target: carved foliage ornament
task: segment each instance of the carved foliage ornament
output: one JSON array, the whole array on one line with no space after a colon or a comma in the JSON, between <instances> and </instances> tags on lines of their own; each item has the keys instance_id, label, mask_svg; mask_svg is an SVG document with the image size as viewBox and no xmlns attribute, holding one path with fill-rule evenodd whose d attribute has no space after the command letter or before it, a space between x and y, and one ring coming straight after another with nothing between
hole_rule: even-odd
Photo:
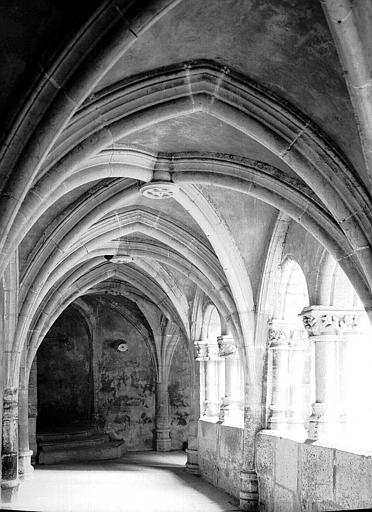
<instances>
[{"instance_id":1,"label":"carved foliage ornament","mask_svg":"<svg viewBox=\"0 0 372 512\"><path fill-rule=\"evenodd\" d=\"M218 338L218 343L219 355L222 357L226 357L232 355L237 354L237 348L232 339L230 338L225 338L222 337Z\"/></svg>"},{"instance_id":2,"label":"carved foliage ornament","mask_svg":"<svg viewBox=\"0 0 372 512\"><path fill-rule=\"evenodd\" d=\"M269 331L268 342L270 346L274 346L276 345L288 343L287 337L285 332L282 329L278 328L270 328Z\"/></svg>"},{"instance_id":3,"label":"carved foliage ornament","mask_svg":"<svg viewBox=\"0 0 372 512\"><path fill-rule=\"evenodd\" d=\"M204 342L200 342L196 341L195 343L194 341L194 358L197 360L203 360L207 358L208 358L208 345Z\"/></svg>"},{"instance_id":4,"label":"carved foliage ornament","mask_svg":"<svg viewBox=\"0 0 372 512\"><path fill-rule=\"evenodd\" d=\"M310 312L302 316L305 329L307 330L309 334L313 336L321 334L331 334L332 332L347 331L353 331L358 327L359 317L361 315L353 314L349 314L344 312L336 313L331 312L327 313L322 313Z\"/></svg>"}]
</instances>

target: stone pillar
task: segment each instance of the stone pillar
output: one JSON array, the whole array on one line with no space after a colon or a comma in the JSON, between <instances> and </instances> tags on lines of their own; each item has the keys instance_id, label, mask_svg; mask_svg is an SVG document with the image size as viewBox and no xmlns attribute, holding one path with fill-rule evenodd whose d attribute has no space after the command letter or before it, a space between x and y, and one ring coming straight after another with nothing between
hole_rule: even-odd
<instances>
[{"instance_id":1,"label":"stone pillar","mask_svg":"<svg viewBox=\"0 0 372 512\"><path fill-rule=\"evenodd\" d=\"M206 379L205 394L204 411L205 416L210 417L218 417L219 407L218 408L219 403L218 390L219 367L218 363L219 355L218 348L217 344L208 343L208 359L206 363Z\"/></svg>"},{"instance_id":2,"label":"stone pillar","mask_svg":"<svg viewBox=\"0 0 372 512\"><path fill-rule=\"evenodd\" d=\"M192 409L193 417L189 425L190 432L187 451L186 452L187 457L186 468L187 472L197 475L200 475L198 448L198 439L197 435L198 429L198 421L201 414L201 408L205 398L205 365L208 358L208 341L194 341L195 377L195 381L193 389Z\"/></svg>"},{"instance_id":3,"label":"stone pillar","mask_svg":"<svg viewBox=\"0 0 372 512\"><path fill-rule=\"evenodd\" d=\"M37 358L35 357L31 367L29 379L28 392L28 408L29 430L29 446L33 453L32 458L32 463L36 463L37 451L36 423L37 421Z\"/></svg>"},{"instance_id":4,"label":"stone pillar","mask_svg":"<svg viewBox=\"0 0 372 512\"><path fill-rule=\"evenodd\" d=\"M242 397L240 396L241 382L242 378L240 360L238 350L233 338L229 336L224 335L219 337L218 336L219 355L225 359L225 395L222 401L219 419L223 422L235 422L240 419L242 419Z\"/></svg>"},{"instance_id":5,"label":"stone pillar","mask_svg":"<svg viewBox=\"0 0 372 512\"><path fill-rule=\"evenodd\" d=\"M31 464L31 460L32 452L29 447L29 430L28 407L28 381L29 377L26 365L26 349L23 350L19 381L19 395L18 400L19 406L18 429L19 434L18 441L19 441L18 470L19 476L25 477L33 471L33 468Z\"/></svg>"},{"instance_id":6,"label":"stone pillar","mask_svg":"<svg viewBox=\"0 0 372 512\"><path fill-rule=\"evenodd\" d=\"M305 422L308 417L308 412L310 405L310 388L311 366L311 356L309 348L309 341L306 331L300 331L292 340L293 345L291 345L289 355L289 398L287 410L287 425L288 429L302 436L306 436L307 432L305 426Z\"/></svg>"},{"instance_id":7,"label":"stone pillar","mask_svg":"<svg viewBox=\"0 0 372 512\"><path fill-rule=\"evenodd\" d=\"M342 385L343 376L342 371L343 367L342 360L344 334L347 330L349 338L352 333L358 333L358 321L362 311L347 310L329 306L311 306L304 309L301 313L305 327L308 332L310 340L315 343L315 402L312 407L312 412L309 422L308 438L312 440L323 439L329 437L334 439L345 431L345 416L343 408Z\"/></svg>"},{"instance_id":8,"label":"stone pillar","mask_svg":"<svg viewBox=\"0 0 372 512\"><path fill-rule=\"evenodd\" d=\"M169 401L168 386L167 382L159 382L158 381L156 391L156 451L165 452L171 450L170 425L169 412Z\"/></svg>"},{"instance_id":9,"label":"stone pillar","mask_svg":"<svg viewBox=\"0 0 372 512\"><path fill-rule=\"evenodd\" d=\"M12 255L8 266L4 272L3 277L4 298L3 311L3 337L1 341L4 345L3 350L3 373L2 378L4 383L3 392L2 444L1 461L2 459L2 478L1 485L3 502L10 502L16 493L19 485L18 470L18 399L19 373L18 358L18 353L13 346L18 316L18 298L19 280L18 253L16 250Z\"/></svg>"},{"instance_id":10,"label":"stone pillar","mask_svg":"<svg viewBox=\"0 0 372 512\"><path fill-rule=\"evenodd\" d=\"M199 366L199 381L200 389L199 404L200 416L203 416L205 413L206 389L206 367L208 360L208 341L195 341L194 344L194 356L196 364Z\"/></svg>"},{"instance_id":11,"label":"stone pillar","mask_svg":"<svg viewBox=\"0 0 372 512\"><path fill-rule=\"evenodd\" d=\"M271 362L271 402L269 407L268 424L268 429L279 429L287 426L287 411L289 388L289 365L290 343L287 332L289 325L281 320L274 320L270 323L269 334L269 354Z\"/></svg>"},{"instance_id":12,"label":"stone pillar","mask_svg":"<svg viewBox=\"0 0 372 512\"><path fill-rule=\"evenodd\" d=\"M1 483L2 491L2 498L5 503L11 501L19 486L18 469L18 388L4 388L3 405L2 438L2 479Z\"/></svg>"},{"instance_id":13,"label":"stone pillar","mask_svg":"<svg viewBox=\"0 0 372 512\"><path fill-rule=\"evenodd\" d=\"M252 511L256 512L259 510L258 506L259 506L258 502L259 498L258 491L258 479L256 471L253 469L249 470L241 471L240 476L241 481L240 502L240 509L244 511Z\"/></svg>"},{"instance_id":14,"label":"stone pillar","mask_svg":"<svg viewBox=\"0 0 372 512\"><path fill-rule=\"evenodd\" d=\"M257 388L249 390L249 384L245 384L245 399L250 398L252 401L245 404L244 411L244 442L242 468L240 475L241 484L241 488L239 497L241 510L249 512L258 512L259 508L258 478L255 468L255 441L256 435L262 428L263 409L261 403L255 401L255 395L260 392Z\"/></svg>"}]
</instances>

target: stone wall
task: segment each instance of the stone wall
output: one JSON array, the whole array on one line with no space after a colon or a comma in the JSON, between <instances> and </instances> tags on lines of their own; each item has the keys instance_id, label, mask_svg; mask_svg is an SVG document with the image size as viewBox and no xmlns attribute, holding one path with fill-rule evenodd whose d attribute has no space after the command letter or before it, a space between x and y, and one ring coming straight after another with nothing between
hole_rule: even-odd
<instances>
[{"instance_id":1,"label":"stone wall","mask_svg":"<svg viewBox=\"0 0 372 512\"><path fill-rule=\"evenodd\" d=\"M229 426L204 420L199 420L198 433L198 437L199 465L202 476L214 485L221 488L238 499L239 498L240 486L240 475L242 463L243 443L243 429L238 427Z\"/></svg>"},{"instance_id":2,"label":"stone wall","mask_svg":"<svg viewBox=\"0 0 372 512\"><path fill-rule=\"evenodd\" d=\"M140 313L134 304L119 297L108 296L102 297L96 296L88 299L94 309L97 323L94 344L94 364L96 403L96 413L99 426L113 439L124 440L128 450L153 450L155 419L155 374L153 364L147 344L150 335L141 323L142 319ZM119 352L118 347L122 341L127 345L127 351Z\"/></svg>"},{"instance_id":3,"label":"stone wall","mask_svg":"<svg viewBox=\"0 0 372 512\"><path fill-rule=\"evenodd\" d=\"M286 439L271 431L261 431L257 436L256 464L259 481L260 512L313 512L331 510L343 510L372 507L372 455L368 456L348 452L333 448Z\"/></svg>"}]
</instances>

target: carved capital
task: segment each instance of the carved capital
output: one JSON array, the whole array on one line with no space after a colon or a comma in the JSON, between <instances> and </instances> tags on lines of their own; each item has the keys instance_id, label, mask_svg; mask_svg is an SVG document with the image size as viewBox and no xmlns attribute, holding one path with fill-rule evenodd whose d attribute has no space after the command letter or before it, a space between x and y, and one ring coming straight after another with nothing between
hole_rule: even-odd
<instances>
[{"instance_id":1,"label":"carved capital","mask_svg":"<svg viewBox=\"0 0 372 512\"><path fill-rule=\"evenodd\" d=\"M201 341L195 341L194 344L194 358L198 361L203 361L208 359L208 342L200 340Z\"/></svg>"},{"instance_id":2,"label":"carved capital","mask_svg":"<svg viewBox=\"0 0 372 512\"><path fill-rule=\"evenodd\" d=\"M220 357L226 357L237 354L238 353L238 349L233 338L230 336L221 336L217 338L219 353Z\"/></svg>"},{"instance_id":3,"label":"carved capital","mask_svg":"<svg viewBox=\"0 0 372 512\"><path fill-rule=\"evenodd\" d=\"M336 334L347 332L355 334L359 332L359 322L363 312L362 310L352 309L348 310L329 306L328 307L318 306L311 306L304 309L300 314L303 320L304 326L310 336L314 336Z\"/></svg>"},{"instance_id":4,"label":"carved capital","mask_svg":"<svg viewBox=\"0 0 372 512\"><path fill-rule=\"evenodd\" d=\"M268 339L268 343L269 347L274 347L278 346L289 345L290 340L289 335L290 325L286 322L282 320L277 319L273 319L269 324Z\"/></svg>"},{"instance_id":5,"label":"carved capital","mask_svg":"<svg viewBox=\"0 0 372 512\"><path fill-rule=\"evenodd\" d=\"M219 350L219 346L215 343L209 343L208 346L208 353L209 359L218 359L220 355Z\"/></svg>"}]
</instances>

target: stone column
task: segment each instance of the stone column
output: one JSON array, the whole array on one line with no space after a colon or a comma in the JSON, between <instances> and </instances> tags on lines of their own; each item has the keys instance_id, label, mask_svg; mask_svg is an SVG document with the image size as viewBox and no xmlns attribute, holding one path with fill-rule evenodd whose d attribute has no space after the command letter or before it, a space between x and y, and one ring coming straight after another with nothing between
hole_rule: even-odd
<instances>
[{"instance_id":1,"label":"stone column","mask_svg":"<svg viewBox=\"0 0 372 512\"><path fill-rule=\"evenodd\" d=\"M259 504L258 503L259 494L258 493L258 479L256 471L254 469L241 471L240 476L241 481L240 500L240 510L246 511L257 512Z\"/></svg>"},{"instance_id":2,"label":"stone column","mask_svg":"<svg viewBox=\"0 0 372 512\"><path fill-rule=\"evenodd\" d=\"M199 366L199 376L200 394L199 398L200 416L203 416L205 413L206 389L206 366L209 358L208 355L208 341L198 341L194 343L194 356L196 364Z\"/></svg>"},{"instance_id":3,"label":"stone column","mask_svg":"<svg viewBox=\"0 0 372 512\"><path fill-rule=\"evenodd\" d=\"M37 455L37 440L36 433L37 411L37 358L35 357L31 367L29 379L28 392L28 407L29 429L29 446L33 453L32 458L32 462L35 463Z\"/></svg>"},{"instance_id":4,"label":"stone column","mask_svg":"<svg viewBox=\"0 0 372 512\"><path fill-rule=\"evenodd\" d=\"M18 352L14 350L13 346L18 316L18 293L19 285L18 254L16 250L12 255L8 266L3 275L4 298L3 323L4 330L2 342L4 343L4 373L2 377L4 379L3 398L2 443L2 450L1 454L2 464L2 478L1 485L3 502L10 502L16 493L19 485L18 470L18 402L19 368L15 362L18 361Z\"/></svg>"},{"instance_id":5,"label":"stone column","mask_svg":"<svg viewBox=\"0 0 372 512\"><path fill-rule=\"evenodd\" d=\"M156 451L165 452L171 450L170 425L169 412L169 401L168 386L167 382L158 382L156 390Z\"/></svg>"},{"instance_id":6,"label":"stone column","mask_svg":"<svg viewBox=\"0 0 372 512\"><path fill-rule=\"evenodd\" d=\"M2 438L2 479L1 483L2 491L2 498L4 502L9 502L12 498L17 490L19 485L18 470L18 388L4 388L3 405Z\"/></svg>"},{"instance_id":7,"label":"stone column","mask_svg":"<svg viewBox=\"0 0 372 512\"><path fill-rule=\"evenodd\" d=\"M289 364L290 342L288 335L288 324L281 320L274 320L270 323L269 334L269 354L271 362L271 402L269 407L268 424L268 429L279 429L287 426L287 411L289 387Z\"/></svg>"},{"instance_id":8,"label":"stone column","mask_svg":"<svg viewBox=\"0 0 372 512\"><path fill-rule=\"evenodd\" d=\"M255 441L256 435L262 428L263 409L261 403L255 400L255 395L261 393L257 388L249 390L250 386L246 383L245 396L246 402L244 408L244 437L242 469L240 474L241 486L239 498L240 504L240 509L244 511L257 512L259 508L258 477L255 468Z\"/></svg>"},{"instance_id":9,"label":"stone column","mask_svg":"<svg viewBox=\"0 0 372 512\"><path fill-rule=\"evenodd\" d=\"M234 340L231 336L223 335L223 336L218 337L219 355L225 359L225 395L222 402L219 417L222 422L236 421L242 418L241 402L243 398L240 396L241 382L242 378L240 360L238 350Z\"/></svg>"},{"instance_id":10,"label":"stone column","mask_svg":"<svg viewBox=\"0 0 372 512\"><path fill-rule=\"evenodd\" d=\"M31 460L32 452L29 447L29 430L28 407L28 372L25 366L25 363L23 359L21 366L20 373L19 400L19 414L18 421L19 435L18 442L19 440L18 471L20 477L25 477L33 471L33 468L31 464Z\"/></svg>"},{"instance_id":11,"label":"stone column","mask_svg":"<svg viewBox=\"0 0 372 512\"><path fill-rule=\"evenodd\" d=\"M305 421L308 417L308 410L310 406L310 393L311 361L311 356L309 348L309 341L306 331L297 331L297 335L293 337L289 355L289 398L287 410L287 425L288 429L302 436L306 436L307 432L305 426Z\"/></svg>"},{"instance_id":12,"label":"stone column","mask_svg":"<svg viewBox=\"0 0 372 512\"><path fill-rule=\"evenodd\" d=\"M189 436L188 447L186 451L187 458L186 467L187 472L197 475L200 475L199 461L198 456L198 439L197 435L198 431L198 421L201 414L201 404L204 403L205 381L205 363L208 359L208 345L206 341L194 341L195 377L195 381L193 389L192 404L192 418L189 424L190 435Z\"/></svg>"},{"instance_id":13,"label":"stone column","mask_svg":"<svg viewBox=\"0 0 372 512\"><path fill-rule=\"evenodd\" d=\"M217 344L208 343L208 359L206 363L206 380L205 393L204 412L205 416L210 417L218 417L218 406L219 402L218 391L219 386L218 385L219 368L218 363L219 356Z\"/></svg>"},{"instance_id":14,"label":"stone column","mask_svg":"<svg viewBox=\"0 0 372 512\"><path fill-rule=\"evenodd\" d=\"M304 309L301 313L305 327L308 332L310 340L314 341L315 347L315 402L312 407L312 412L309 422L308 438L312 440L323 439L329 437L334 440L337 436L344 433L345 427L345 417L343 406L342 387L341 383L343 379L342 370L344 366L342 362L343 345L344 341L343 336L345 331L349 332L349 337L352 332L358 333L358 321L362 311L347 310L329 306L311 306Z\"/></svg>"}]
</instances>

